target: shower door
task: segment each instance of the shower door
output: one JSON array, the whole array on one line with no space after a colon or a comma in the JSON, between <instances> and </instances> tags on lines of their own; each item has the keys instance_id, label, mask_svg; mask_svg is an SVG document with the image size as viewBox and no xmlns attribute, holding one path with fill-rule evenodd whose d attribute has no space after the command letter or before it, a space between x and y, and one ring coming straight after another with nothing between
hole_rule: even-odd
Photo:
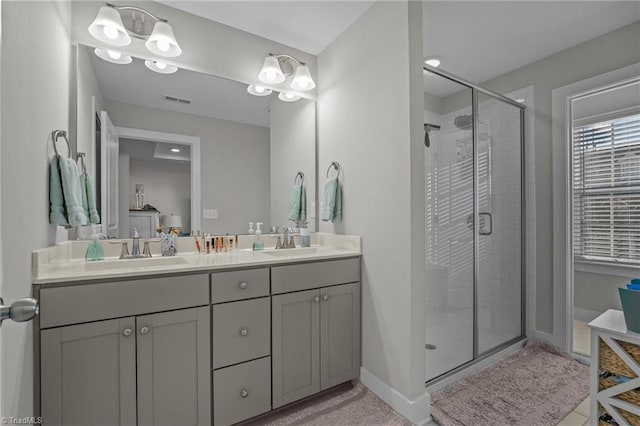
<instances>
[{"instance_id":1,"label":"shower door","mask_svg":"<svg viewBox=\"0 0 640 426\"><path fill-rule=\"evenodd\" d=\"M450 111L425 111L425 133L426 235L426 310L426 381L432 380L457 370L508 345L524 336L523 295L523 154L522 111L513 101L507 102L499 95L493 95L447 74L433 74L426 76L426 82L433 81L434 92L454 93L447 98L441 97L442 105L451 104Z\"/></svg>"}]
</instances>

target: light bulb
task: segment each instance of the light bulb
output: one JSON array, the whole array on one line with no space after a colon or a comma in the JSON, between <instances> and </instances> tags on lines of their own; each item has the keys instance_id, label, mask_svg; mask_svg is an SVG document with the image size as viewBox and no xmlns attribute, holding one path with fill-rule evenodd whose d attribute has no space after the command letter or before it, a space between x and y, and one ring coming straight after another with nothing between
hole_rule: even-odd
<instances>
[{"instance_id":1,"label":"light bulb","mask_svg":"<svg viewBox=\"0 0 640 426\"><path fill-rule=\"evenodd\" d=\"M112 40L114 40L118 38L118 30L114 25L108 24L104 26L103 31L106 37Z\"/></svg>"},{"instance_id":2,"label":"light bulb","mask_svg":"<svg viewBox=\"0 0 640 426\"><path fill-rule=\"evenodd\" d=\"M261 86L254 86L255 91L258 93L263 93L265 90L265 88Z\"/></svg>"},{"instance_id":3,"label":"light bulb","mask_svg":"<svg viewBox=\"0 0 640 426\"><path fill-rule=\"evenodd\" d=\"M157 42L157 47L160 51L165 52L169 51L170 47L170 45L168 41L164 39L159 39Z\"/></svg>"},{"instance_id":4,"label":"light bulb","mask_svg":"<svg viewBox=\"0 0 640 426\"><path fill-rule=\"evenodd\" d=\"M171 152L178 153L180 152L180 149L176 148L171 148Z\"/></svg>"},{"instance_id":5,"label":"light bulb","mask_svg":"<svg viewBox=\"0 0 640 426\"><path fill-rule=\"evenodd\" d=\"M268 71L265 75L266 80L267 80L271 82L276 80L277 78L277 74L273 71Z\"/></svg>"},{"instance_id":6,"label":"light bulb","mask_svg":"<svg viewBox=\"0 0 640 426\"><path fill-rule=\"evenodd\" d=\"M167 66L167 64L160 62L156 61L155 63L156 67L162 70L164 70Z\"/></svg>"},{"instance_id":7,"label":"light bulb","mask_svg":"<svg viewBox=\"0 0 640 426\"><path fill-rule=\"evenodd\" d=\"M116 51L110 50L108 50L107 53L109 56L110 57L116 60L120 59L122 55L121 53Z\"/></svg>"}]
</instances>

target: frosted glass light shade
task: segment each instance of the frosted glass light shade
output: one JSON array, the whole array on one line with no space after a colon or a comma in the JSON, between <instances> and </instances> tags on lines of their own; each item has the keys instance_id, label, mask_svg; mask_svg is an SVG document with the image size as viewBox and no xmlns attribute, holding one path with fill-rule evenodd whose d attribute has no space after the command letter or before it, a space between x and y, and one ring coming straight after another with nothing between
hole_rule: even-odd
<instances>
[{"instance_id":1,"label":"frosted glass light shade","mask_svg":"<svg viewBox=\"0 0 640 426\"><path fill-rule=\"evenodd\" d=\"M155 72L163 74L170 74L174 73L179 69L175 66L166 64L162 62L157 61L145 60L145 66L149 69Z\"/></svg>"},{"instance_id":2,"label":"frosted glass light shade","mask_svg":"<svg viewBox=\"0 0 640 426\"><path fill-rule=\"evenodd\" d=\"M277 58L273 56L267 56L264 61L262 68L258 76L259 80L265 83L273 84L277 84L282 82L286 79L281 69Z\"/></svg>"},{"instance_id":3,"label":"frosted glass light shade","mask_svg":"<svg viewBox=\"0 0 640 426\"><path fill-rule=\"evenodd\" d=\"M255 96L267 96L271 94L273 90L257 85L249 85L247 89L248 93L249 93Z\"/></svg>"},{"instance_id":4,"label":"frosted glass light shade","mask_svg":"<svg viewBox=\"0 0 640 426\"><path fill-rule=\"evenodd\" d=\"M280 92L278 96L279 99L286 102L294 102L300 99L302 97L286 92Z\"/></svg>"},{"instance_id":5,"label":"frosted glass light shade","mask_svg":"<svg viewBox=\"0 0 640 426\"><path fill-rule=\"evenodd\" d=\"M131 39L124 26L119 12L114 8L107 6L101 6L97 16L88 29L89 33L98 40L104 43L115 46L126 46L131 43Z\"/></svg>"},{"instance_id":6,"label":"frosted glass light shade","mask_svg":"<svg viewBox=\"0 0 640 426\"><path fill-rule=\"evenodd\" d=\"M97 48L93 50L97 56L106 61L117 64L128 64L132 62L132 57L117 51L106 49Z\"/></svg>"},{"instance_id":7,"label":"frosted glass light shade","mask_svg":"<svg viewBox=\"0 0 640 426\"><path fill-rule=\"evenodd\" d=\"M152 33L144 45L152 52L158 55L166 57L176 57L182 55L182 50L176 40L172 27L166 22L159 21L155 23Z\"/></svg>"},{"instance_id":8,"label":"frosted glass light shade","mask_svg":"<svg viewBox=\"0 0 640 426\"><path fill-rule=\"evenodd\" d=\"M291 83L291 89L303 91L315 89L316 85L311 76L308 66L304 65L300 65L296 68L293 79Z\"/></svg>"}]
</instances>

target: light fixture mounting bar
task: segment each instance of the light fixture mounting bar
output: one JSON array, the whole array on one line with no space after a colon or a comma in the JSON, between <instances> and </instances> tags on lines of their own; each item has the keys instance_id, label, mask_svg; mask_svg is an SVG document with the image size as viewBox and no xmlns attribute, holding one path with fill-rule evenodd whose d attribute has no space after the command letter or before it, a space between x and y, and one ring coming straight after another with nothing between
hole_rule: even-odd
<instances>
[{"instance_id":1,"label":"light fixture mounting bar","mask_svg":"<svg viewBox=\"0 0 640 426\"><path fill-rule=\"evenodd\" d=\"M269 53L269 56L272 56L276 58L281 63L287 60L287 59L292 60L298 64L299 65L305 66L306 64L307 63L303 62L292 56L287 54L277 54Z\"/></svg>"},{"instance_id":2,"label":"light fixture mounting bar","mask_svg":"<svg viewBox=\"0 0 640 426\"><path fill-rule=\"evenodd\" d=\"M113 4L107 3L104 4L115 9L119 11L122 10L130 10L140 12L148 16L153 19L157 22L159 21L162 22L168 22L165 18L160 18L141 8L133 6L118 6Z\"/></svg>"}]
</instances>

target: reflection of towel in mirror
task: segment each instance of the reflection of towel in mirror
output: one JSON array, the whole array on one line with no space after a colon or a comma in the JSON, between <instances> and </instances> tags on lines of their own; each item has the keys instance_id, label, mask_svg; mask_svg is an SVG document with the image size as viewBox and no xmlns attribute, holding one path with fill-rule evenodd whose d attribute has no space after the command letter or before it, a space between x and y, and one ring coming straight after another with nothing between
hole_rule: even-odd
<instances>
[{"instance_id":1,"label":"reflection of towel in mirror","mask_svg":"<svg viewBox=\"0 0 640 426\"><path fill-rule=\"evenodd\" d=\"M297 223L306 222L306 188L303 183L294 185L290 200L288 214L288 219L296 222Z\"/></svg>"},{"instance_id":2,"label":"reflection of towel in mirror","mask_svg":"<svg viewBox=\"0 0 640 426\"><path fill-rule=\"evenodd\" d=\"M94 224L98 224L100 221L99 215L96 208L95 191L95 187L92 176L91 176L83 172L80 176L81 191L82 199L83 210L88 217L89 223Z\"/></svg>"},{"instance_id":3,"label":"reflection of towel in mirror","mask_svg":"<svg viewBox=\"0 0 640 426\"><path fill-rule=\"evenodd\" d=\"M57 192L62 193L66 215L66 222L70 225L86 225L88 221L87 216L83 210L81 187L79 172L76 162L69 158L58 157L57 162L58 178L52 177L50 185L50 194L55 194L56 203L60 201L57 198ZM54 206L52 201L52 217L54 213ZM49 219L60 219L57 215ZM60 213L57 205L55 212ZM51 223L60 224L52 220ZM55 159L52 160L52 168ZM52 169L52 175L54 174Z\"/></svg>"},{"instance_id":4,"label":"reflection of towel in mirror","mask_svg":"<svg viewBox=\"0 0 640 426\"><path fill-rule=\"evenodd\" d=\"M342 190L340 182L337 177L327 181L324 188L324 199L321 214L321 218L323 221L338 222L342 220Z\"/></svg>"},{"instance_id":5,"label":"reflection of towel in mirror","mask_svg":"<svg viewBox=\"0 0 640 426\"><path fill-rule=\"evenodd\" d=\"M57 156L54 156L50 162L49 175L49 180L50 184L49 187L50 209L50 223L56 225L64 225L68 224L64 203L64 198L60 174L59 164L59 160Z\"/></svg>"}]
</instances>

